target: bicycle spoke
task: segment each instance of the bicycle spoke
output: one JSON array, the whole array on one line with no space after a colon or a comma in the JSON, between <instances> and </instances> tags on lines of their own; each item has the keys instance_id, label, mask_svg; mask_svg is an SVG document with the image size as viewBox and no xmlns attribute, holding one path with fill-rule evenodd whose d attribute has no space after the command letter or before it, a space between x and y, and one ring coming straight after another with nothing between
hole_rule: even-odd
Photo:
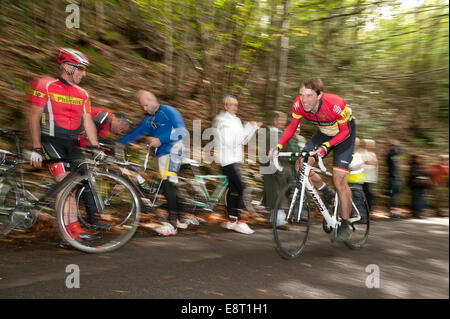
<instances>
[{"instance_id":1,"label":"bicycle spoke","mask_svg":"<svg viewBox=\"0 0 450 319\"><path fill-rule=\"evenodd\" d=\"M295 182L286 186L281 192L278 198L274 209L272 213L272 224L275 241L278 253L285 259L292 259L300 256L306 244L310 226L310 213L309 200L305 192L303 198L303 202L300 201L301 193ZM287 206L290 209L287 211Z\"/></svg>"},{"instance_id":2,"label":"bicycle spoke","mask_svg":"<svg viewBox=\"0 0 450 319\"><path fill-rule=\"evenodd\" d=\"M62 195L61 200L68 200L70 192L77 192L76 199L78 218L83 229L89 233L95 235L95 239L88 242L81 242L70 238L62 222L62 203L58 208L58 221L60 228L60 232L65 239L74 247L83 251L93 253L108 252L116 249L122 246L132 237L138 226L140 210L140 206L138 197L135 191L127 181L121 177L110 173L96 172L96 192L100 198L104 198L105 210L101 212L96 212L96 208L92 193L87 190L83 181L83 177L70 186L68 190Z\"/></svg>"}]
</instances>

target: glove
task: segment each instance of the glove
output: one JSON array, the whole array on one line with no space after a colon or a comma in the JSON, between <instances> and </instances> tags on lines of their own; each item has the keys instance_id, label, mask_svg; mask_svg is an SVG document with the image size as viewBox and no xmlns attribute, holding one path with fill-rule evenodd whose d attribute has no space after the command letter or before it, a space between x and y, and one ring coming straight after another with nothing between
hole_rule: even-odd
<instances>
[{"instance_id":1,"label":"glove","mask_svg":"<svg viewBox=\"0 0 450 319\"><path fill-rule=\"evenodd\" d=\"M317 150L318 150L317 155L321 157L325 157L327 154L329 150L327 145L324 143L319 146Z\"/></svg>"},{"instance_id":2,"label":"glove","mask_svg":"<svg viewBox=\"0 0 450 319\"><path fill-rule=\"evenodd\" d=\"M32 151L30 158L30 164L34 166L33 164L36 163L41 163L43 160L42 149L40 148L34 148Z\"/></svg>"}]
</instances>

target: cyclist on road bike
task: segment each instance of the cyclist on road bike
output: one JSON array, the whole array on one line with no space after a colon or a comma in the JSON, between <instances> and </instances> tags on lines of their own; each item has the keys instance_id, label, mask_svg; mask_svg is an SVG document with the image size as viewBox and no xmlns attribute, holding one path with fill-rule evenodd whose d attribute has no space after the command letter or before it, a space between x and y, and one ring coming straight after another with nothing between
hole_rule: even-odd
<instances>
[{"instance_id":1,"label":"cyclist on road bike","mask_svg":"<svg viewBox=\"0 0 450 319\"><path fill-rule=\"evenodd\" d=\"M34 167L41 167L43 158L50 159L76 159L82 156L77 146L77 142L82 124L85 128L86 134L91 144L98 147L98 142L96 128L91 116L91 106L88 92L78 85L86 74L86 68L90 64L86 55L76 50L67 48L58 48L56 61L59 65L59 75L57 79L49 77L39 77L32 80L27 90L26 100L31 106L29 123L33 150L31 155L30 164ZM93 240L95 236L82 229L78 220L75 197L72 197L66 211L64 221L71 236L78 241ZM58 162L49 165L49 169L57 182L63 180L69 173L70 168L68 163ZM60 195L58 193L57 202Z\"/></svg>"},{"instance_id":2,"label":"cyclist on road bike","mask_svg":"<svg viewBox=\"0 0 450 319\"><path fill-rule=\"evenodd\" d=\"M182 116L175 108L165 105L159 103L155 95L149 91L139 90L136 96L143 110L148 113L137 127L131 132L119 141L118 153L125 146L133 142L146 135L151 135L150 142L148 146L157 148L156 155L158 159L159 172L163 180L162 186L167 202L169 213L169 223L165 222L154 230L161 235L175 235L177 232L177 228L183 229L187 228L187 224L180 222L177 201L177 193L178 173L180 169L183 149L182 140L186 135L187 131Z\"/></svg>"},{"instance_id":3,"label":"cyclist on road bike","mask_svg":"<svg viewBox=\"0 0 450 319\"><path fill-rule=\"evenodd\" d=\"M338 230L338 240L347 241L351 234L348 219L350 219L352 195L347 181L347 177L354 149L356 133L355 125L351 110L342 98L335 94L325 93L322 81L317 78L313 78L302 82L297 96L293 104L292 120L284 132L278 144L278 152L291 139L300 123L301 119L305 118L320 128L305 145L305 150L321 157L325 157L330 151L334 151L333 172L333 181L338 195L340 211L339 212L342 218L341 225ZM330 202L333 195L319 175L312 172L310 178L314 186L323 192L325 202ZM302 161L301 157L296 164L296 171L299 172ZM314 158L310 157L309 165L314 163Z\"/></svg>"}]
</instances>

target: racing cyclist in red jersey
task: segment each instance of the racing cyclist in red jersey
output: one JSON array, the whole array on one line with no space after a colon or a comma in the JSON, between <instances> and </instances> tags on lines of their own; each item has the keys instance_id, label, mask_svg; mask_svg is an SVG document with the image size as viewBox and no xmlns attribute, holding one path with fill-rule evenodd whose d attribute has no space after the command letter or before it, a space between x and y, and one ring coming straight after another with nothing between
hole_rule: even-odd
<instances>
[{"instance_id":1,"label":"racing cyclist in red jersey","mask_svg":"<svg viewBox=\"0 0 450 319\"><path fill-rule=\"evenodd\" d=\"M285 130L278 144L278 150L282 149L294 134L302 118L305 118L320 128L305 145L305 151L312 151L317 155L324 158L332 149L334 153L333 166L333 181L338 195L340 212L342 219L341 225L338 230L338 241L347 241L351 235L350 228L348 221L350 217L352 196L347 180L347 176L349 171L349 165L352 160L353 152L355 143L356 131L354 120L351 113L351 109L347 107L344 100L337 95L329 93L324 93L323 83L320 79L315 78L309 80L303 81L300 87L299 94L293 104L293 110L292 119L289 125ZM313 185L325 195L324 202L330 201L330 191L322 180L319 175L313 172L310 176ZM298 173L302 162L301 157L296 164L296 170ZM311 156L309 161L311 165L315 162L314 158Z\"/></svg>"},{"instance_id":2,"label":"racing cyclist in red jersey","mask_svg":"<svg viewBox=\"0 0 450 319\"><path fill-rule=\"evenodd\" d=\"M98 142L96 128L90 114L91 110L89 94L78 85L86 74L86 67L90 64L87 56L77 50L60 47L57 51L57 62L60 68L59 77L56 79L48 77L40 77L32 80L27 90L26 98L31 107L29 122L33 151L31 155L30 164L34 167L41 167L43 158L50 159L65 158L76 159L82 157L76 142L80 133L81 123L83 125L91 145L98 146ZM64 221L71 236L78 241L93 240L95 236L82 229L78 221L75 197L71 197L66 210ZM70 167L65 163L51 163L48 168L58 183L69 174ZM61 193L57 195L56 201L58 202Z\"/></svg>"}]
</instances>

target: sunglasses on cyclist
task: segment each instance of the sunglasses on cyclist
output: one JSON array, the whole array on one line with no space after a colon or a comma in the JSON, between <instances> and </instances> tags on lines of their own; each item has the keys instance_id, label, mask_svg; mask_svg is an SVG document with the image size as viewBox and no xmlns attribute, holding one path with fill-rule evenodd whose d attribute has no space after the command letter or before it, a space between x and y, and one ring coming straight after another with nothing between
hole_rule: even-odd
<instances>
[{"instance_id":1,"label":"sunglasses on cyclist","mask_svg":"<svg viewBox=\"0 0 450 319\"><path fill-rule=\"evenodd\" d=\"M75 67L81 72L85 71L88 69L84 66L80 65L76 66Z\"/></svg>"}]
</instances>

